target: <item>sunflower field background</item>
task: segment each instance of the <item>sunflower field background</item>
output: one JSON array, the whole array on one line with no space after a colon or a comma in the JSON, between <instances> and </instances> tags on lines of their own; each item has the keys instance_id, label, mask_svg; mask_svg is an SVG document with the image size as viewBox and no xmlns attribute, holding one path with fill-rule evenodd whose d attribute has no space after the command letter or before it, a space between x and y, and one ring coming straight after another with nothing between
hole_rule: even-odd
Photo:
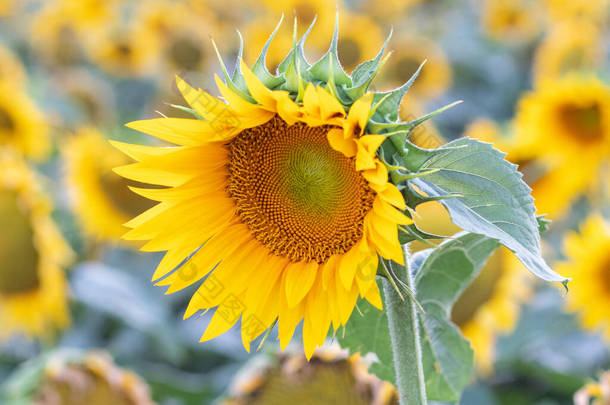
<instances>
[{"instance_id":1,"label":"sunflower field background","mask_svg":"<svg viewBox=\"0 0 610 405\"><path fill-rule=\"evenodd\" d=\"M256 353L246 354L236 327L207 343L198 343L209 313L181 320L191 294L165 294L149 280L162 255L139 253L137 242L122 240L126 222L153 204L127 189L135 184L113 173L113 168L130 162L108 140L150 145L150 139L124 125L144 117L185 116L175 75L215 95L214 74L223 75L216 52L233 62L244 42L243 60L251 66L283 14L284 19L266 57L270 71L278 66L293 44L292 15L297 15L299 36L316 16L317 21L307 40L307 58L313 62L325 53L339 12L339 58L347 72L376 55L392 29L388 50L392 52L374 89L385 90L404 84L425 60L421 73L399 106L403 119L412 119L461 99L465 101L417 127L410 139L420 147L431 148L464 136L492 143L517 165L533 192L538 214L544 214L543 255L558 273L572 278L568 291L533 278L508 250L498 249L453 308L451 318L471 344L475 354L476 375L458 402L465 405L610 404L610 338L610 0L357 0L334 3L318 0L105 0L0 0L0 404L288 404L399 404L393 387L373 376L371 356L349 356L332 335L308 363L298 343L281 353L273 333ZM418 206L415 223L426 232L450 237L459 231L440 204L432 202ZM430 247L422 242L411 243L415 252ZM364 315L359 307L351 318Z\"/></svg>"}]
</instances>

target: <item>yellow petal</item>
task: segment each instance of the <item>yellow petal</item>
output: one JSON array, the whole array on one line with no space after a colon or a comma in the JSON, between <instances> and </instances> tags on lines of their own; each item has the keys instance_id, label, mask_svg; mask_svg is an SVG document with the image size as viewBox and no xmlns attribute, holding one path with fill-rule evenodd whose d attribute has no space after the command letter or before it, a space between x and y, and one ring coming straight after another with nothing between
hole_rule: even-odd
<instances>
[{"instance_id":1,"label":"yellow petal","mask_svg":"<svg viewBox=\"0 0 610 405\"><path fill-rule=\"evenodd\" d=\"M376 213L388 220L397 224L405 225L409 225L414 222L408 217L401 212L397 210L392 206L388 203L384 201L378 196L374 199L373 208Z\"/></svg>"},{"instance_id":2,"label":"yellow petal","mask_svg":"<svg viewBox=\"0 0 610 405\"><path fill-rule=\"evenodd\" d=\"M232 90L215 74L215 80L218 88L223 98L227 101L228 105L223 104L224 108L222 109L222 113L232 115L237 115L236 120L241 120L243 117L263 115L267 115L269 112L261 107L246 100Z\"/></svg>"},{"instance_id":3,"label":"yellow petal","mask_svg":"<svg viewBox=\"0 0 610 405\"><path fill-rule=\"evenodd\" d=\"M177 147L160 147L144 145L131 144L110 140L109 143L122 152L133 159L139 161L155 156L161 155L175 151Z\"/></svg>"},{"instance_id":4,"label":"yellow petal","mask_svg":"<svg viewBox=\"0 0 610 405\"><path fill-rule=\"evenodd\" d=\"M356 273L358 270L358 266L362 257L362 253L359 249L360 242L355 245L347 252L342 256L338 268L338 273L340 278L343 285L346 290L350 290L352 286Z\"/></svg>"},{"instance_id":5,"label":"yellow petal","mask_svg":"<svg viewBox=\"0 0 610 405\"><path fill-rule=\"evenodd\" d=\"M327 91L321 87L316 87L320 109L320 117L324 120L328 120L334 118L345 117L345 111L343 107L339 101Z\"/></svg>"},{"instance_id":6,"label":"yellow petal","mask_svg":"<svg viewBox=\"0 0 610 405\"><path fill-rule=\"evenodd\" d=\"M368 122L371 106L373 99L373 93L367 93L354 102L350 109L349 109L347 121L345 127L344 138L352 137L358 137L363 134L364 131Z\"/></svg>"},{"instance_id":7,"label":"yellow petal","mask_svg":"<svg viewBox=\"0 0 610 405\"><path fill-rule=\"evenodd\" d=\"M276 101L273 95L273 91L267 88L260 80L247 66L242 60L241 62L241 67L244 79L252 97L264 107L269 110L274 112L277 110L276 105Z\"/></svg>"},{"instance_id":8,"label":"yellow petal","mask_svg":"<svg viewBox=\"0 0 610 405\"><path fill-rule=\"evenodd\" d=\"M374 159L375 163L375 168L370 170L366 170L362 172L363 177L369 182L374 184L378 186L383 186L380 188L384 188L386 183L388 182L388 171L385 165L377 159Z\"/></svg>"},{"instance_id":9,"label":"yellow petal","mask_svg":"<svg viewBox=\"0 0 610 405\"><path fill-rule=\"evenodd\" d=\"M315 281L319 266L317 262L295 262L288 265L285 270L286 275L284 279L284 285L287 301L289 306L292 307L296 306L307 294Z\"/></svg>"},{"instance_id":10,"label":"yellow petal","mask_svg":"<svg viewBox=\"0 0 610 405\"><path fill-rule=\"evenodd\" d=\"M394 184L390 183L386 183L386 184L381 191L376 191L380 198L396 207L401 210L406 210L406 205L404 199L401 193Z\"/></svg>"},{"instance_id":11,"label":"yellow petal","mask_svg":"<svg viewBox=\"0 0 610 405\"><path fill-rule=\"evenodd\" d=\"M316 118L320 118L320 104L318 94L313 84L309 83L306 88L303 99L303 107L308 115Z\"/></svg>"},{"instance_id":12,"label":"yellow petal","mask_svg":"<svg viewBox=\"0 0 610 405\"><path fill-rule=\"evenodd\" d=\"M370 212L365 218L365 228L369 233L370 240L375 246L381 255L386 259L393 260L397 263L404 265L404 260L401 246L398 239L398 234L397 225L377 215L373 212Z\"/></svg>"},{"instance_id":13,"label":"yellow petal","mask_svg":"<svg viewBox=\"0 0 610 405\"><path fill-rule=\"evenodd\" d=\"M227 108L226 104L201 89L196 90L179 77L176 75L176 83L179 90L183 97L187 102L195 111L199 115L204 119L208 121L214 121Z\"/></svg>"},{"instance_id":14,"label":"yellow petal","mask_svg":"<svg viewBox=\"0 0 610 405\"><path fill-rule=\"evenodd\" d=\"M352 157L356 155L357 151L357 146L354 140L350 138L347 139L343 138L342 130L335 128L329 130L327 137L329 143L332 148L337 151L343 153L347 157Z\"/></svg>"},{"instance_id":15,"label":"yellow petal","mask_svg":"<svg viewBox=\"0 0 610 405\"><path fill-rule=\"evenodd\" d=\"M369 303L375 307L380 310L383 310L383 304L380 295L379 289L377 283L374 283L370 288L368 292L366 293L364 297Z\"/></svg>"},{"instance_id":16,"label":"yellow petal","mask_svg":"<svg viewBox=\"0 0 610 405\"><path fill-rule=\"evenodd\" d=\"M203 342L208 341L226 332L233 327L240 317L245 308L239 297L231 295L225 302L219 306L215 312L200 341Z\"/></svg>"},{"instance_id":17,"label":"yellow petal","mask_svg":"<svg viewBox=\"0 0 610 405\"><path fill-rule=\"evenodd\" d=\"M195 119L175 118L158 118L131 122L125 125L130 128L156 137L177 145L190 146L198 146L203 145L209 142L228 139L230 135L235 135L235 127L228 126L220 127L216 121L204 121Z\"/></svg>"}]
</instances>

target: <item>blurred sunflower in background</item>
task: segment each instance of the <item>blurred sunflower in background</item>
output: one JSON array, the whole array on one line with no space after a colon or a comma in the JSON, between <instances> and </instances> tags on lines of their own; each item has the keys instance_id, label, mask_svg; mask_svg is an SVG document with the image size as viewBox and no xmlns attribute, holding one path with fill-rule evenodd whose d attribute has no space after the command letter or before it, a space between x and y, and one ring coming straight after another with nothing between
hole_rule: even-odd
<instances>
[{"instance_id":1,"label":"blurred sunflower in background","mask_svg":"<svg viewBox=\"0 0 610 405\"><path fill-rule=\"evenodd\" d=\"M408 33L398 33L392 40L390 46L394 53L383 68L385 73L382 84L389 87L393 87L400 83L404 83L417 71L421 64L425 62L417 78L410 88L403 102L413 102L410 100L419 100L419 102L437 97L449 88L452 78L452 72L446 56L440 47L433 41L425 37Z\"/></svg>"},{"instance_id":2,"label":"blurred sunflower in background","mask_svg":"<svg viewBox=\"0 0 610 405\"><path fill-rule=\"evenodd\" d=\"M117 366L109 354L101 351L86 351L60 349L39 357L21 366L7 383L9 388L7 398L10 403L17 403L41 405L154 405L149 388L144 380L136 374Z\"/></svg>"},{"instance_id":3,"label":"blurred sunflower in background","mask_svg":"<svg viewBox=\"0 0 610 405\"><path fill-rule=\"evenodd\" d=\"M605 54L603 41L599 30L593 25L580 22L569 21L555 26L551 29L537 49L534 58L533 74L535 82L543 80L556 80L567 74L577 72L592 72L600 66Z\"/></svg>"},{"instance_id":4,"label":"blurred sunflower in background","mask_svg":"<svg viewBox=\"0 0 610 405\"><path fill-rule=\"evenodd\" d=\"M577 313L583 327L590 331L601 332L607 341L610 341L610 284L610 226L601 216L593 214L581 227L579 233L572 232L567 235L564 241L564 250L567 260L560 262L556 265L558 271L562 271L569 277L573 277L574 284L566 298L566 305L568 310Z\"/></svg>"},{"instance_id":5,"label":"blurred sunflower in background","mask_svg":"<svg viewBox=\"0 0 610 405\"><path fill-rule=\"evenodd\" d=\"M347 13L343 13L338 45L339 53L339 59L347 73L352 72L355 67L363 60L368 60L374 57L383 43L383 35L379 26L371 19L365 15ZM366 31L366 35L361 34Z\"/></svg>"},{"instance_id":6,"label":"blurred sunflower in background","mask_svg":"<svg viewBox=\"0 0 610 405\"><path fill-rule=\"evenodd\" d=\"M15 54L8 48L0 44L0 82L10 83L16 87L22 87L26 81L26 75L25 70L22 64Z\"/></svg>"},{"instance_id":7,"label":"blurred sunflower in background","mask_svg":"<svg viewBox=\"0 0 610 405\"><path fill-rule=\"evenodd\" d=\"M83 127L75 135L68 139L63 152L64 156L67 183L71 194L71 201L85 233L95 240L117 243L122 241L121 236L128 230L122 225L134 216L152 207L152 202L130 191L129 187L138 185L119 176L112 171L114 167L128 163L128 159L121 153L111 146L105 138L96 130L90 127Z\"/></svg>"},{"instance_id":8,"label":"blurred sunflower in background","mask_svg":"<svg viewBox=\"0 0 610 405\"><path fill-rule=\"evenodd\" d=\"M484 0L481 12L481 23L484 31L488 36L497 41L513 43L517 44L531 41L537 37L542 31L544 24L544 9L541 3L536 0Z\"/></svg>"},{"instance_id":9,"label":"blurred sunflower in background","mask_svg":"<svg viewBox=\"0 0 610 405\"><path fill-rule=\"evenodd\" d=\"M25 92L24 88L16 87L7 81L0 81L0 146L9 146L17 149L27 157L39 160L47 156L50 151L51 142L48 128L43 115L30 98Z\"/></svg>"},{"instance_id":10,"label":"blurred sunflower in background","mask_svg":"<svg viewBox=\"0 0 610 405\"><path fill-rule=\"evenodd\" d=\"M1 149L0 155L0 222L2 231L0 237L0 322L3 326L0 332L0 338L5 339L15 334L23 334L29 337L52 338L54 329L66 327L69 322L69 317L66 297L68 288L62 268L69 263L72 253L50 217L52 207L49 199L42 193L35 175L18 155L6 149Z\"/></svg>"},{"instance_id":11,"label":"blurred sunflower in background","mask_svg":"<svg viewBox=\"0 0 610 405\"><path fill-rule=\"evenodd\" d=\"M223 401L220 405L277 405L291 403L295 405L320 404L385 405L398 405L398 398L396 390L390 383L382 381L367 372L368 364L357 354L348 357L345 351L330 348L323 350L318 349L309 361L302 355L288 352L274 356L267 355L259 362L252 362L241 371L232 384L228 398Z\"/></svg>"},{"instance_id":12,"label":"blurred sunflower in background","mask_svg":"<svg viewBox=\"0 0 610 405\"><path fill-rule=\"evenodd\" d=\"M537 89L524 95L520 101L515 119L515 130L516 142L528 148L534 157L547 166L547 174L536 182L533 193L538 211L548 214L552 219L562 215L576 197L598 187L598 174L607 158L610 145L610 87L594 77L572 75L555 81L544 81Z\"/></svg>"}]
</instances>

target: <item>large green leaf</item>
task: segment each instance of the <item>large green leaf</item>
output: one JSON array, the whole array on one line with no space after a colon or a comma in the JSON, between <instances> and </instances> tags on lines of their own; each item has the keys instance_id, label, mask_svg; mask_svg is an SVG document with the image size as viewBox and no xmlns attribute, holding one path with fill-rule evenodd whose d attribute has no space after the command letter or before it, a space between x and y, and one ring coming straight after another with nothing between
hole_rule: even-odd
<instances>
[{"instance_id":1,"label":"large green leaf","mask_svg":"<svg viewBox=\"0 0 610 405\"><path fill-rule=\"evenodd\" d=\"M454 194L460 195L459 197L444 199L440 201L448 210L454 223L467 231L484 235L496 239L512 251L532 273L545 280L565 283L569 280L554 272L543 259L541 253L539 227L536 217L533 199L530 195L531 190L523 180L515 165L504 160L505 155L487 144L466 137L452 142L434 151L429 151L429 155L418 168L418 170L436 170L423 177L408 180L429 196L438 197Z\"/></svg>"},{"instance_id":2,"label":"large green leaf","mask_svg":"<svg viewBox=\"0 0 610 405\"><path fill-rule=\"evenodd\" d=\"M431 400L457 402L462 391L471 380L473 369L473 351L458 329L450 320L452 306L466 288L478 274L489 256L499 245L497 241L478 234L462 233L452 240L446 241L438 248L420 252L413 257L413 268L417 271L415 282L418 299L425 311L421 318L422 346L427 392ZM420 262L422 267L417 268Z\"/></svg>"},{"instance_id":3,"label":"large green leaf","mask_svg":"<svg viewBox=\"0 0 610 405\"><path fill-rule=\"evenodd\" d=\"M464 233L442 244L437 248L419 252L412 257L411 264L413 271L417 272L416 279L417 298L425 310L425 314L420 314L422 347L427 394L430 400L443 401L457 401L463 389L470 381L473 369L473 354L469 344L454 325L449 321L451 307L460 295L476 276L489 256L498 245L497 241L481 235ZM395 376L389 330L385 311L380 311L363 301L359 305L359 311L355 311L345 328L344 333L338 338L341 345L353 352L359 352L363 354L373 353L378 359L369 370L381 379L395 383Z\"/></svg>"}]
</instances>

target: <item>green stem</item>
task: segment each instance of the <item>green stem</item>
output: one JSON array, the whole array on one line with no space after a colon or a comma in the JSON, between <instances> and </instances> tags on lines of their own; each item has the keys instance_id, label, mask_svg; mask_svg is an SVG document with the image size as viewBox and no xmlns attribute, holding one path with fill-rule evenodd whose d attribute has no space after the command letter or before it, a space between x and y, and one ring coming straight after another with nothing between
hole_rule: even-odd
<instances>
[{"instance_id":1,"label":"green stem","mask_svg":"<svg viewBox=\"0 0 610 405\"><path fill-rule=\"evenodd\" d=\"M386 298L386 308L390 333L396 377L396 384L401 405L427 405L420 338L417 310L414 300L408 297L403 301L395 289L388 280L382 279L384 293ZM395 272L397 277L413 290L414 288L414 281L409 269L409 253L407 245L403 245L403 250L405 262L405 268Z\"/></svg>"}]
</instances>

